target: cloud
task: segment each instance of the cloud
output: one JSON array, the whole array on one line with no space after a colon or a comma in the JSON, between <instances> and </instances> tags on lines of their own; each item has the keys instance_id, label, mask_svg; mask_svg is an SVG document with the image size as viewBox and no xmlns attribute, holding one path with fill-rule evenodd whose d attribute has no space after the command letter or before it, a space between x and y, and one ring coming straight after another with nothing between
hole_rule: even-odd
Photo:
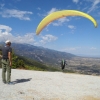
<instances>
[{"instance_id":1,"label":"cloud","mask_svg":"<svg viewBox=\"0 0 100 100\"><path fill-rule=\"evenodd\" d=\"M40 45L45 44L49 42L50 42L54 41L58 38L52 35L48 34L44 36L41 36L41 34L38 38L35 33L27 33L23 35L16 35L16 36L11 33L12 28L8 26L4 25L0 25L0 42L6 42L4 41L9 40L13 43L24 43L37 45L42 46Z\"/></svg>"},{"instance_id":2,"label":"cloud","mask_svg":"<svg viewBox=\"0 0 100 100\"><path fill-rule=\"evenodd\" d=\"M59 9L53 8L51 10L45 13L40 14L42 13L37 13L38 16L43 17L43 18L52 13L58 10ZM39 8L38 9L39 11Z\"/></svg>"},{"instance_id":3,"label":"cloud","mask_svg":"<svg viewBox=\"0 0 100 100\"><path fill-rule=\"evenodd\" d=\"M72 25L68 25L68 28L72 29L76 29L76 27Z\"/></svg>"},{"instance_id":4,"label":"cloud","mask_svg":"<svg viewBox=\"0 0 100 100\"><path fill-rule=\"evenodd\" d=\"M39 7L36 9L41 10L41 8Z\"/></svg>"},{"instance_id":5,"label":"cloud","mask_svg":"<svg viewBox=\"0 0 100 100\"><path fill-rule=\"evenodd\" d=\"M80 50L82 48L80 47L68 47L64 49L63 50L63 51L67 51L67 52Z\"/></svg>"},{"instance_id":6,"label":"cloud","mask_svg":"<svg viewBox=\"0 0 100 100\"><path fill-rule=\"evenodd\" d=\"M88 7L86 7L81 10L84 11L88 9Z\"/></svg>"},{"instance_id":7,"label":"cloud","mask_svg":"<svg viewBox=\"0 0 100 100\"><path fill-rule=\"evenodd\" d=\"M93 47L89 48L92 50L96 50L98 48Z\"/></svg>"},{"instance_id":8,"label":"cloud","mask_svg":"<svg viewBox=\"0 0 100 100\"><path fill-rule=\"evenodd\" d=\"M57 22L53 22L52 25L55 26L60 26L65 22L71 21L67 18L65 17L58 19Z\"/></svg>"},{"instance_id":9,"label":"cloud","mask_svg":"<svg viewBox=\"0 0 100 100\"><path fill-rule=\"evenodd\" d=\"M51 10L47 12L47 15L52 13L58 10L59 9L53 8Z\"/></svg>"},{"instance_id":10,"label":"cloud","mask_svg":"<svg viewBox=\"0 0 100 100\"><path fill-rule=\"evenodd\" d=\"M1 32L4 33L2 31L4 30L8 33L13 29L8 26L4 25L0 25L0 34Z\"/></svg>"},{"instance_id":11,"label":"cloud","mask_svg":"<svg viewBox=\"0 0 100 100\"><path fill-rule=\"evenodd\" d=\"M0 3L0 9L4 9L2 8L6 5L2 3L1 5Z\"/></svg>"},{"instance_id":12,"label":"cloud","mask_svg":"<svg viewBox=\"0 0 100 100\"><path fill-rule=\"evenodd\" d=\"M4 41L3 42L9 39L10 40L15 43L33 43L35 41L34 38L34 34L32 33L28 33L22 36L17 35L19 36L14 36L14 35L10 33L12 29L13 28L11 28L8 26L4 25L0 25L0 41ZM27 41L26 42L26 40L27 40Z\"/></svg>"},{"instance_id":13,"label":"cloud","mask_svg":"<svg viewBox=\"0 0 100 100\"><path fill-rule=\"evenodd\" d=\"M71 51L73 51L77 50L77 49L73 47L74 48L69 48L65 50Z\"/></svg>"},{"instance_id":14,"label":"cloud","mask_svg":"<svg viewBox=\"0 0 100 100\"><path fill-rule=\"evenodd\" d=\"M29 15L34 13L27 11L22 11L14 9L4 9L4 10L0 12L0 14L2 17L9 18L11 17L18 18L21 20L30 20Z\"/></svg>"},{"instance_id":15,"label":"cloud","mask_svg":"<svg viewBox=\"0 0 100 100\"><path fill-rule=\"evenodd\" d=\"M48 34L49 35L41 36L42 41L41 39L40 42L40 43L44 44L48 42L50 42L58 39L56 38L58 37L56 37L52 35Z\"/></svg>"},{"instance_id":16,"label":"cloud","mask_svg":"<svg viewBox=\"0 0 100 100\"><path fill-rule=\"evenodd\" d=\"M89 13L94 10L98 8L98 6L97 6L100 2L100 0L90 0L92 1L88 0L91 2L92 2L92 6L89 10L88 13Z\"/></svg>"},{"instance_id":17,"label":"cloud","mask_svg":"<svg viewBox=\"0 0 100 100\"><path fill-rule=\"evenodd\" d=\"M34 34L32 33L28 33L22 36L12 36L15 38L11 39L14 41L12 42L19 43L25 43L32 44L33 42L33 45L35 41L34 38Z\"/></svg>"},{"instance_id":18,"label":"cloud","mask_svg":"<svg viewBox=\"0 0 100 100\"><path fill-rule=\"evenodd\" d=\"M73 0L74 3L78 3L80 1L78 0Z\"/></svg>"}]
</instances>

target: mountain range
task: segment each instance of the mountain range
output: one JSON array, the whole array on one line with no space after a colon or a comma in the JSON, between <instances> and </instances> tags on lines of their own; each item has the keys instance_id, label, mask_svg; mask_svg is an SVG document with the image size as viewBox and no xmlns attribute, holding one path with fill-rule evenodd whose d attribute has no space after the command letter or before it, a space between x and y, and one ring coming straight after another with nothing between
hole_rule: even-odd
<instances>
[{"instance_id":1,"label":"mountain range","mask_svg":"<svg viewBox=\"0 0 100 100\"><path fill-rule=\"evenodd\" d=\"M59 69L61 65L61 63L60 63L62 59L65 59L67 62L66 70L68 71L81 73L86 74L100 75L100 58L83 57L81 57L65 52L58 51L46 48L41 47L28 44L20 44L14 43L13 42L12 47L14 50L15 54L16 54L23 57L28 58L34 61L41 62L41 64L43 64L47 66L54 67Z\"/></svg>"},{"instance_id":2,"label":"mountain range","mask_svg":"<svg viewBox=\"0 0 100 100\"><path fill-rule=\"evenodd\" d=\"M64 59L70 59L74 57L75 57L75 55L68 53L59 51L53 50L46 48L32 45L28 44L22 44L14 43L13 42L12 47L15 53L16 54L20 56L26 57L32 60L32 59L43 63L47 65L54 66L58 66L61 60Z\"/></svg>"},{"instance_id":3,"label":"mountain range","mask_svg":"<svg viewBox=\"0 0 100 100\"><path fill-rule=\"evenodd\" d=\"M32 45L28 44L24 44L12 43L12 47L15 54L19 57L24 60L26 65L28 64L29 65L35 66L39 68L43 67L42 69L44 70L45 68L50 70L53 68L56 68L57 70L61 69L61 63L60 63L62 59L65 59L67 63L67 65L65 69L68 72L72 72L85 74L100 75L100 58L96 57L98 58L90 57L85 57L77 56L73 54L68 53L54 50L42 47ZM0 47L2 45L4 45L4 43L0 43ZM54 70L56 69L53 69Z\"/></svg>"}]
</instances>

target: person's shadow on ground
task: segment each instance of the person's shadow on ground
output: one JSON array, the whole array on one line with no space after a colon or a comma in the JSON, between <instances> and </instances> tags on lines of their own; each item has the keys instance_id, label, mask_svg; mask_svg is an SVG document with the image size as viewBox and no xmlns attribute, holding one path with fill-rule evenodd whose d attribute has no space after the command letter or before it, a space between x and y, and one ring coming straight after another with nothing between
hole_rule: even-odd
<instances>
[{"instance_id":1,"label":"person's shadow on ground","mask_svg":"<svg viewBox=\"0 0 100 100\"><path fill-rule=\"evenodd\" d=\"M16 79L16 81L11 82L15 84L26 82L30 81L32 78L27 78L29 79Z\"/></svg>"}]
</instances>

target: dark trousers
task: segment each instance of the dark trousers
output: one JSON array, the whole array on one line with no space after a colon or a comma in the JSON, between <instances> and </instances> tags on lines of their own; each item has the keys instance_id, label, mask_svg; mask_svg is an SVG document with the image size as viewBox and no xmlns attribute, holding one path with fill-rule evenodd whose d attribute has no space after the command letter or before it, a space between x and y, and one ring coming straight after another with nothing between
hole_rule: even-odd
<instances>
[{"instance_id":1,"label":"dark trousers","mask_svg":"<svg viewBox=\"0 0 100 100\"><path fill-rule=\"evenodd\" d=\"M65 67L65 65L62 65L62 71Z\"/></svg>"}]
</instances>

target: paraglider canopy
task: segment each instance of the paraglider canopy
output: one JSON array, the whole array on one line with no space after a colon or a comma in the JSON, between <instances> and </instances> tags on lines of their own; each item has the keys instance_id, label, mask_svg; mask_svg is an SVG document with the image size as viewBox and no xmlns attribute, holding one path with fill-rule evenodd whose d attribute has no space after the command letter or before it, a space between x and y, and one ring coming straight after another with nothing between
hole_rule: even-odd
<instances>
[{"instance_id":1,"label":"paraglider canopy","mask_svg":"<svg viewBox=\"0 0 100 100\"><path fill-rule=\"evenodd\" d=\"M68 16L81 16L86 18L90 20L91 22L92 20L92 24L93 23L95 27L97 27L97 23L95 19L93 17L86 13L80 11L74 10L64 10L60 11L57 11L50 14L45 17L39 24L36 30L36 34L38 35L43 29L45 27L51 22L57 19Z\"/></svg>"}]
</instances>

